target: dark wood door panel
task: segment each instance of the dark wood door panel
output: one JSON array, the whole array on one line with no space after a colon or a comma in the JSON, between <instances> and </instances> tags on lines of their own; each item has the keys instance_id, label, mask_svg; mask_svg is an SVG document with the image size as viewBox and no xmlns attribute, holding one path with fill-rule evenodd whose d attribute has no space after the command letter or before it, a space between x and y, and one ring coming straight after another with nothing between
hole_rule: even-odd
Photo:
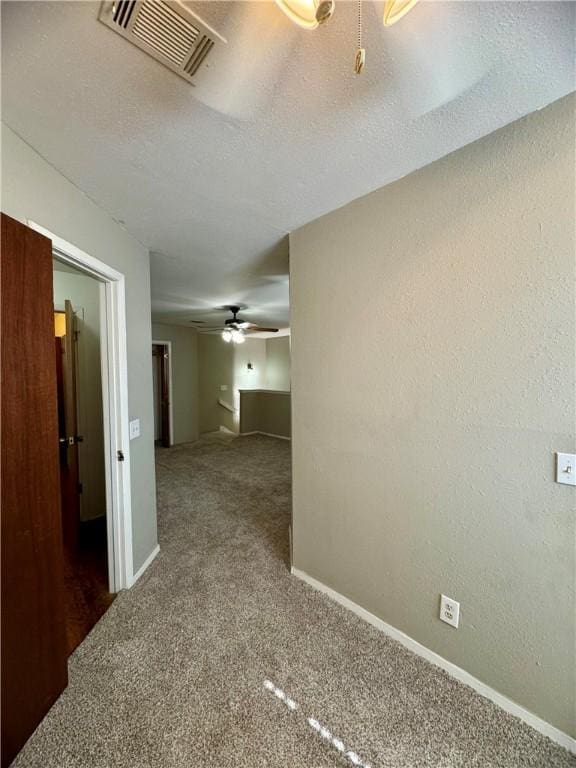
<instances>
[{"instance_id":1,"label":"dark wood door panel","mask_svg":"<svg viewBox=\"0 0 576 768\"><path fill-rule=\"evenodd\" d=\"M160 354L160 379L161 401L162 447L169 447L170 443L169 396L168 367L168 345L159 346Z\"/></svg>"},{"instance_id":2,"label":"dark wood door panel","mask_svg":"<svg viewBox=\"0 0 576 768\"><path fill-rule=\"evenodd\" d=\"M2 213L1 224L1 311L2 333L1 366L1 557L2 767L8 765L67 684L67 661L64 618L62 534L60 512L56 383L54 351L52 251L51 241Z\"/></svg>"}]
</instances>

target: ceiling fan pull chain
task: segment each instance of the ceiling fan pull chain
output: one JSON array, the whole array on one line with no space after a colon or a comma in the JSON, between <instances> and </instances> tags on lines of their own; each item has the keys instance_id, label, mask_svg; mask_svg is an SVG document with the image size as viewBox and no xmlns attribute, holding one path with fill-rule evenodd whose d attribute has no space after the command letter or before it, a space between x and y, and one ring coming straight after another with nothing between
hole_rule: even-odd
<instances>
[{"instance_id":1,"label":"ceiling fan pull chain","mask_svg":"<svg viewBox=\"0 0 576 768\"><path fill-rule=\"evenodd\" d=\"M355 64L354 69L356 74L359 75L362 71L365 64L366 52L362 45L362 0L358 0L358 45L355 60Z\"/></svg>"}]
</instances>

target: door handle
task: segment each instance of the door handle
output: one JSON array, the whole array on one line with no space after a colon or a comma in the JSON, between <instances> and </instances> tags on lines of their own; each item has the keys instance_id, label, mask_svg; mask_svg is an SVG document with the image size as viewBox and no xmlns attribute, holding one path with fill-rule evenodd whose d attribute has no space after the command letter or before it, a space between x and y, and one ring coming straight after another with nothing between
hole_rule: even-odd
<instances>
[{"instance_id":1,"label":"door handle","mask_svg":"<svg viewBox=\"0 0 576 768\"><path fill-rule=\"evenodd\" d=\"M62 437L59 438L59 443L61 446L65 445L70 446L74 446L75 444L82 443L84 439L82 435L76 435L78 436Z\"/></svg>"}]
</instances>

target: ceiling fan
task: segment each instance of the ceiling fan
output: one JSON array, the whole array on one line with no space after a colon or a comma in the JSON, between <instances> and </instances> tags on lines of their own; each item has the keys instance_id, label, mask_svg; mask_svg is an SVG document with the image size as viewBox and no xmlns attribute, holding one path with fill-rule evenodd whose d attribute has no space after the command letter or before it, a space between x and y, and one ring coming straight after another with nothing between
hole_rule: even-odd
<instances>
[{"instance_id":1,"label":"ceiling fan","mask_svg":"<svg viewBox=\"0 0 576 768\"><path fill-rule=\"evenodd\" d=\"M392 77L405 111L417 118L453 100L473 87L490 69L490 57L479 50L462 48L461 41L473 23L471 10L465 19L447 6L457 7L457 3L440 4L444 9L422 9L421 18L413 25L395 25L414 9L420 0L375 0L371 3L356 0L357 14L357 44L353 70L358 76L365 68L367 54L363 41L363 8L375 7L381 30L385 30L387 52L391 57L388 78ZM275 0L276 4L293 23L304 30L315 30L325 25L329 26L336 8L345 5L337 0Z\"/></svg>"},{"instance_id":2,"label":"ceiling fan","mask_svg":"<svg viewBox=\"0 0 576 768\"><path fill-rule=\"evenodd\" d=\"M202 328L198 330L206 331L221 330L221 335L223 340L228 343L232 342L238 344L244 343L246 335L263 332L274 333L278 332L279 328L262 327L244 320L238 317L241 307L233 305L222 308L232 313L232 318L227 318L224 322L224 327L218 326ZM203 324L204 321L197 321L191 320L192 323Z\"/></svg>"},{"instance_id":3,"label":"ceiling fan","mask_svg":"<svg viewBox=\"0 0 576 768\"><path fill-rule=\"evenodd\" d=\"M276 0L277 4L288 17L296 24L305 29L312 30L332 19L336 5L335 0ZM385 27L392 26L410 11L419 0L385 0L382 20ZM362 0L358 0L358 44L354 67L356 74L360 74L364 68L366 53L362 43Z\"/></svg>"}]
</instances>

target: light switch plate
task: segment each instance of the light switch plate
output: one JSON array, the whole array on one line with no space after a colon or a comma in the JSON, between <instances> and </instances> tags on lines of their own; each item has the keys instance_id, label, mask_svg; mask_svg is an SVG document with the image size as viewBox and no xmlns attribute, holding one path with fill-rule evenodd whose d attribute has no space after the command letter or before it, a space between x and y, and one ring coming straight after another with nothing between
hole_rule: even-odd
<instances>
[{"instance_id":1,"label":"light switch plate","mask_svg":"<svg viewBox=\"0 0 576 768\"><path fill-rule=\"evenodd\" d=\"M220 391L226 391L228 390L228 386L224 384L222 385L220 385Z\"/></svg>"},{"instance_id":2,"label":"light switch plate","mask_svg":"<svg viewBox=\"0 0 576 768\"><path fill-rule=\"evenodd\" d=\"M556 482L569 485L576 485L576 454L564 453L556 452Z\"/></svg>"},{"instance_id":3,"label":"light switch plate","mask_svg":"<svg viewBox=\"0 0 576 768\"><path fill-rule=\"evenodd\" d=\"M140 419L135 419L129 422L129 429L130 441L140 436Z\"/></svg>"}]
</instances>

